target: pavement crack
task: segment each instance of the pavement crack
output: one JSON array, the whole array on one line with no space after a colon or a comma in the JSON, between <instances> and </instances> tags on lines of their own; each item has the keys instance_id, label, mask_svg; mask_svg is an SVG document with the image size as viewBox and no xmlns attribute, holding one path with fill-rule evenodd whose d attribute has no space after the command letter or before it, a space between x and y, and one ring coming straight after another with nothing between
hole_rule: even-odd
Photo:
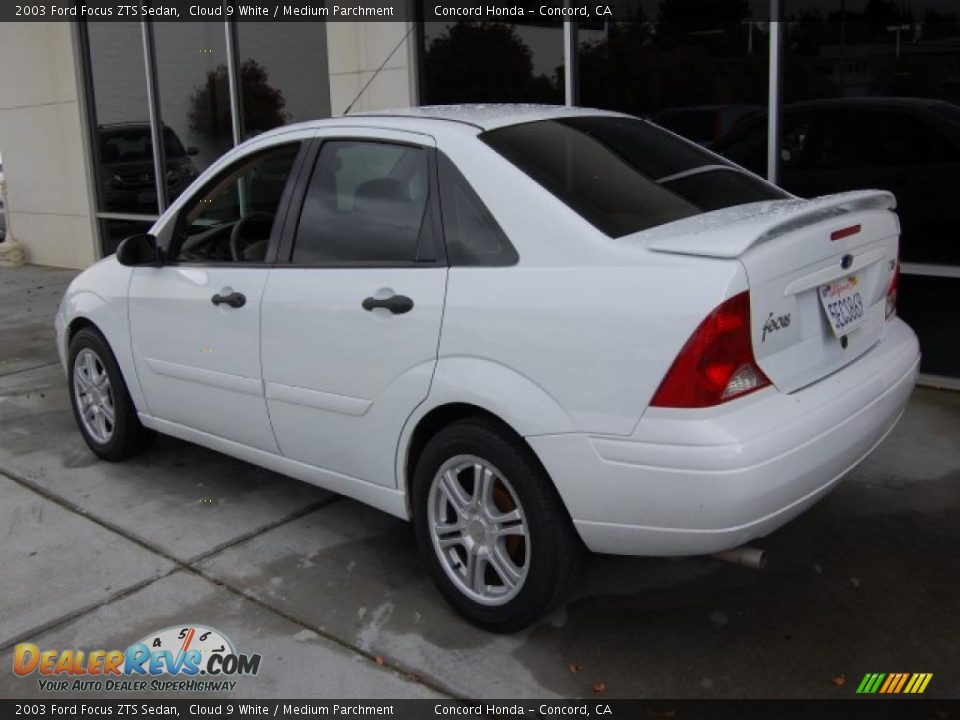
<instances>
[{"instance_id":1,"label":"pavement crack","mask_svg":"<svg viewBox=\"0 0 960 720\"><path fill-rule=\"evenodd\" d=\"M59 361L53 361L51 362L22 368L8 372L0 372L0 378L12 377L12 376L56 365L60 365Z\"/></svg>"},{"instance_id":2,"label":"pavement crack","mask_svg":"<svg viewBox=\"0 0 960 720\"><path fill-rule=\"evenodd\" d=\"M315 633L329 642L363 657L377 665L452 699L465 699L452 691L412 670L378 656L322 628L283 610L245 591L204 572L196 564L225 550L243 543L259 535L338 501L343 497L336 495L316 501L278 520L238 537L194 558L186 560L180 559L110 522L89 513L75 503L43 487L19 473L0 466L0 472L14 482L67 510L76 514L114 533L173 564L170 570L150 579L142 581L120 591L103 602L79 609L17 636L0 646L0 651L7 650L25 637L60 627L100 607L107 605L132 594L165 577L182 570L193 574L212 584L285 620Z\"/></svg>"},{"instance_id":3,"label":"pavement crack","mask_svg":"<svg viewBox=\"0 0 960 720\"><path fill-rule=\"evenodd\" d=\"M458 700L468 699L410 669L351 643L321 627L276 607L254 595L208 574L196 567L187 567L186 570L219 587L259 607L303 628L311 631L330 642L356 654L360 655L379 666L391 670L409 680L417 683L451 699Z\"/></svg>"},{"instance_id":4,"label":"pavement crack","mask_svg":"<svg viewBox=\"0 0 960 720\"><path fill-rule=\"evenodd\" d=\"M264 533L286 524L343 499L343 496L334 494L329 497L313 502L277 520L257 528L249 532L225 542L201 554L182 562L186 566L193 566L226 550L244 543Z\"/></svg>"},{"instance_id":5,"label":"pavement crack","mask_svg":"<svg viewBox=\"0 0 960 720\"><path fill-rule=\"evenodd\" d=\"M96 609L127 597L168 576L183 569L177 565L150 578L145 579L124 588L110 595L103 600L76 609L45 623L39 624L17 634L0 644L0 653L8 651L17 644L49 630L55 629L81 617Z\"/></svg>"}]
</instances>

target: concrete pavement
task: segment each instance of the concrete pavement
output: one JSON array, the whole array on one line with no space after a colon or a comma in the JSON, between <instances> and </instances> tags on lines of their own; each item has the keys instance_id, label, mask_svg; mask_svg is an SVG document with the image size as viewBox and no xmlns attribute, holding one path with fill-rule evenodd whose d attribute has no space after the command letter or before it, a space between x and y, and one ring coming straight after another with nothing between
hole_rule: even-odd
<instances>
[{"instance_id":1,"label":"concrete pavement","mask_svg":"<svg viewBox=\"0 0 960 720\"><path fill-rule=\"evenodd\" d=\"M569 605L532 629L509 637L489 635L459 620L440 599L421 568L407 524L335 495L179 441L162 437L147 454L119 465L97 462L75 428L53 342L52 315L71 272L29 267L0 271L0 547L0 697L39 695L35 679L16 678L10 670L13 644L26 639L43 647L121 648L160 628L193 621L222 629L242 651L262 653L262 673L241 683L236 694L251 697L594 697L594 683L605 683L604 697L850 697L863 672L888 671L934 672L928 696L960 695L960 620L954 611L960 604L960 394L919 388L892 437L824 502L759 544L772 552L768 570L757 572L702 558L680 560L592 557Z\"/></svg>"}]
</instances>

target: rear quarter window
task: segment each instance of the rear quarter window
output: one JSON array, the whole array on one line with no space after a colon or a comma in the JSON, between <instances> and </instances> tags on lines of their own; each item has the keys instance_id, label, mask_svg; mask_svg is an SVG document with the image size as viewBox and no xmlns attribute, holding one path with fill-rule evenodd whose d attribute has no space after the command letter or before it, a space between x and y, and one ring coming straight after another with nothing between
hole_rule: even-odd
<instances>
[{"instance_id":1,"label":"rear quarter window","mask_svg":"<svg viewBox=\"0 0 960 720\"><path fill-rule=\"evenodd\" d=\"M712 210L756 201L790 197L786 193L744 172L735 166L642 120L624 117L577 117L538 121L505 127L483 133L481 139L593 225L611 237L619 237Z\"/></svg>"}]
</instances>

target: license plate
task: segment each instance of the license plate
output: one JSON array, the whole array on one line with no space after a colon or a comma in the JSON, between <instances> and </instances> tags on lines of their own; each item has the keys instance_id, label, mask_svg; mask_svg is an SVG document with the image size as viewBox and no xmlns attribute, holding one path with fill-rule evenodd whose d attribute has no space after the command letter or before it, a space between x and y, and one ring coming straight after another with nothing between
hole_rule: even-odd
<instances>
[{"instance_id":1,"label":"license plate","mask_svg":"<svg viewBox=\"0 0 960 720\"><path fill-rule=\"evenodd\" d=\"M834 334L838 338L848 334L865 322L866 318L865 305L860 291L862 286L857 275L855 274L842 279L820 286L818 292L823 309Z\"/></svg>"}]
</instances>

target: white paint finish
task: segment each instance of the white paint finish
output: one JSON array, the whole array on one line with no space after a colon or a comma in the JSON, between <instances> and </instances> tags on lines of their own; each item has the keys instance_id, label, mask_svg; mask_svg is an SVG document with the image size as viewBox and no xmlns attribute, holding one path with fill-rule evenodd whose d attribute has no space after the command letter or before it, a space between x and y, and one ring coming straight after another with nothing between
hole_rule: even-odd
<instances>
[{"instance_id":1,"label":"white paint finish","mask_svg":"<svg viewBox=\"0 0 960 720\"><path fill-rule=\"evenodd\" d=\"M783 297L784 288L824 270L833 250L861 255L865 274L885 263L865 259L895 249L896 226L883 195L875 206L847 202L844 217L829 218L839 200L780 202L753 219L754 207L703 215L695 245L682 246L698 224L684 221L618 242L605 237L476 139L476 126L410 115L400 118L369 116L301 125L266 134L226 156L194 185L241 155L290 138L345 134L434 142L461 168L518 248L520 264L504 268L138 268L131 292L133 332L140 376L149 402L137 406L146 425L345 494L405 518L407 445L417 421L433 408L449 403L471 403L496 413L526 437L547 468L585 539L597 551L678 555L722 549L770 531L820 496L883 437L899 416L916 376L918 352L915 335L901 321L882 322L885 336L844 368L790 395L775 387L704 411L647 409L648 400L692 331L722 300L749 288L756 304ZM61 326L83 311L80 298L109 297L92 309L108 320L110 343L124 343L130 333L116 317L119 268L114 261L79 277L67 294ZM498 125L571 110L460 108L448 113ZM415 309L403 316L361 309L362 298L389 290L415 299ZM862 235L827 247L806 235L840 228L849 221L863 224ZM242 313L210 305L210 295L227 285L248 294ZM793 352L793 361L816 366L823 356ZM267 404L280 447L272 444L265 415ZM156 224L159 229L175 215L189 192ZM882 303L883 277L867 279ZM722 257L685 252L695 246ZM262 294L262 324L256 316ZM662 251L646 247L656 239Z\"/></svg>"},{"instance_id":2,"label":"white paint finish","mask_svg":"<svg viewBox=\"0 0 960 720\"><path fill-rule=\"evenodd\" d=\"M731 207L683 219L629 236L625 241L645 244L651 250L702 256L736 258L752 247L818 223L829 223L832 231L858 223L858 212L870 210L893 210L896 205L892 194L885 191L868 190L841 193L808 200L798 198L764 201Z\"/></svg>"},{"instance_id":3,"label":"white paint finish","mask_svg":"<svg viewBox=\"0 0 960 720\"><path fill-rule=\"evenodd\" d=\"M750 288L753 348L759 367L783 392L791 392L809 384L854 361L876 343L885 328L885 294L893 275L899 235L898 221L891 209L895 204L892 194L880 191L861 191L818 198L810 201L795 199L750 204L707 213L630 236L629 242L661 252L698 256L737 257L745 267ZM849 276L856 272L868 321L848 334L846 346L836 342L818 298L818 286ZM788 318L790 322L767 333L763 327L769 318ZM832 232L855 226L860 230L844 238L832 240ZM852 263L845 268L841 260L849 254Z\"/></svg>"},{"instance_id":4,"label":"white paint finish","mask_svg":"<svg viewBox=\"0 0 960 720\"><path fill-rule=\"evenodd\" d=\"M262 397L262 384L259 379L240 376L207 369L160 360L152 358L146 358L145 364L153 374L197 384L205 385L231 392Z\"/></svg>"},{"instance_id":5,"label":"white paint finish","mask_svg":"<svg viewBox=\"0 0 960 720\"><path fill-rule=\"evenodd\" d=\"M742 269L737 262L686 258L673 264L652 260L650 267L641 265L645 251L637 249L632 264L624 267L528 267L526 261L513 268L451 268L440 354L441 362L449 358L469 358L500 365L538 389L564 410L563 415L531 416L515 410L524 432L561 433L564 414L578 431L627 435L632 431L680 347L719 300L746 288ZM467 376L460 380L474 395L484 399L483 407L503 405L500 384L477 384Z\"/></svg>"},{"instance_id":6,"label":"white paint finish","mask_svg":"<svg viewBox=\"0 0 960 720\"><path fill-rule=\"evenodd\" d=\"M288 458L273 452L269 452L244 444L235 442L179 424L166 421L141 413L139 418L145 426L166 434L215 450L250 463L352 498L397 517L408 519L404 493L394 488L363 481Z\"/></svg>"},{"instance_id":7,"label":"white paint finish","mask_svg":"<svg viewBox=\"0 0 960 720\"><path fill-rule=\"evenodd\" d=\"M267 405L284 456L378 484L395 486L394 463L397 439L408 416L426 398L436 358L447 278L447 268L278 268L271 272L263 300L262 348L264 380L269 387ZM385 309L365 310L360 306L365 297L404 294L416 303L409 313L394 315ZM278 394L275 386L284 385L286 390Z\"/></svg>"},{"instance_id":8,"label":"white paint finish","mask_svg":"<svg viewBox=\"0 0 960 720\"><path fill-rule=\"evenodd\" d=\"M148 409L137 378L131 347L128 318L128 287L132 269L121 266L112 255L94 264L75 278L68 287L57 313L58 350L66 372L66 360L68 333L74 321L82 319L92 322L105 337L110 345L124 378L134 404L140 409Z\"/></svg>"},{"instance_id":9,"label":"white paint finish","mask_svg":"<svg viewBox=\"0 0 960 720\"><path fill-rule=\"evenodd\" d=\"M625 114L613 111L532 103L519 103L509 104L489 103L467 104L454 105L429 105L410 107L398 107L377 112L384 114L423 119L436 119L470 123L485 130L525 122L530 122L551 117L612 116L629 117Z\"/></svg>"},{"instance_id":10,"label":"white paint finish","mask_svg":"<svg viewBox=\"0 0 960 720\"><path fill-rule=\"evenodd\" d=\"M172 265L160 268L135 268L130 284L129 305L131 337L139 380L152 414L161 419L182 424L267 451L277 451L277 446L268 420L262 387L259 346L260 322L260 301L269 270L262 268L237 266L203 267ZM232 290L246 295L246 304L239 308L212 304L212 295Z\"/></svg>"},{"instance_id":11,"label":"white paint finish","mask_svg":"<svg viewBox=\"0 0 960 720\"><path fill-rule=\"evenodd\" d=\"M527 438L554 480L590 549L600 552L661 555L708 553L740 545L773 531L824 494L878 444L893 427L907 403L917 375L919 358L916 337L906 325L896 320L884 340L857 363L798 393L787 395L771 389L737 402L704 411L649 410L631 439L560 435Z\"/></svg>"},{"instance_id":12,"label":"white paint finish","mask_svg":"<svg viewBox=\"0 0 960 720\"><path fill-rule=\"evenodd\" d=\"M316 410L326 411L359 417L366 413L373 402L368 400L271 382L265 382L265 393L268 400L275 400L279 403L285 403L297 405Z\"/></svg>"},{"instance_id":13,"label":"white paint finish","mask_svg":"<svg viewBox=\"0 0 960 720\"><path fill-rule=\"evenodd\" d=\"M783 289L784 297L794 295L820 286L828 282L836 280L838 275L835 264L812 272L788 283ZM882 247L875 249L857 253L849 267L845 269L847 274L855 273L868 267L887 256L887 249Z\"/></svg>"}]
</instances>

